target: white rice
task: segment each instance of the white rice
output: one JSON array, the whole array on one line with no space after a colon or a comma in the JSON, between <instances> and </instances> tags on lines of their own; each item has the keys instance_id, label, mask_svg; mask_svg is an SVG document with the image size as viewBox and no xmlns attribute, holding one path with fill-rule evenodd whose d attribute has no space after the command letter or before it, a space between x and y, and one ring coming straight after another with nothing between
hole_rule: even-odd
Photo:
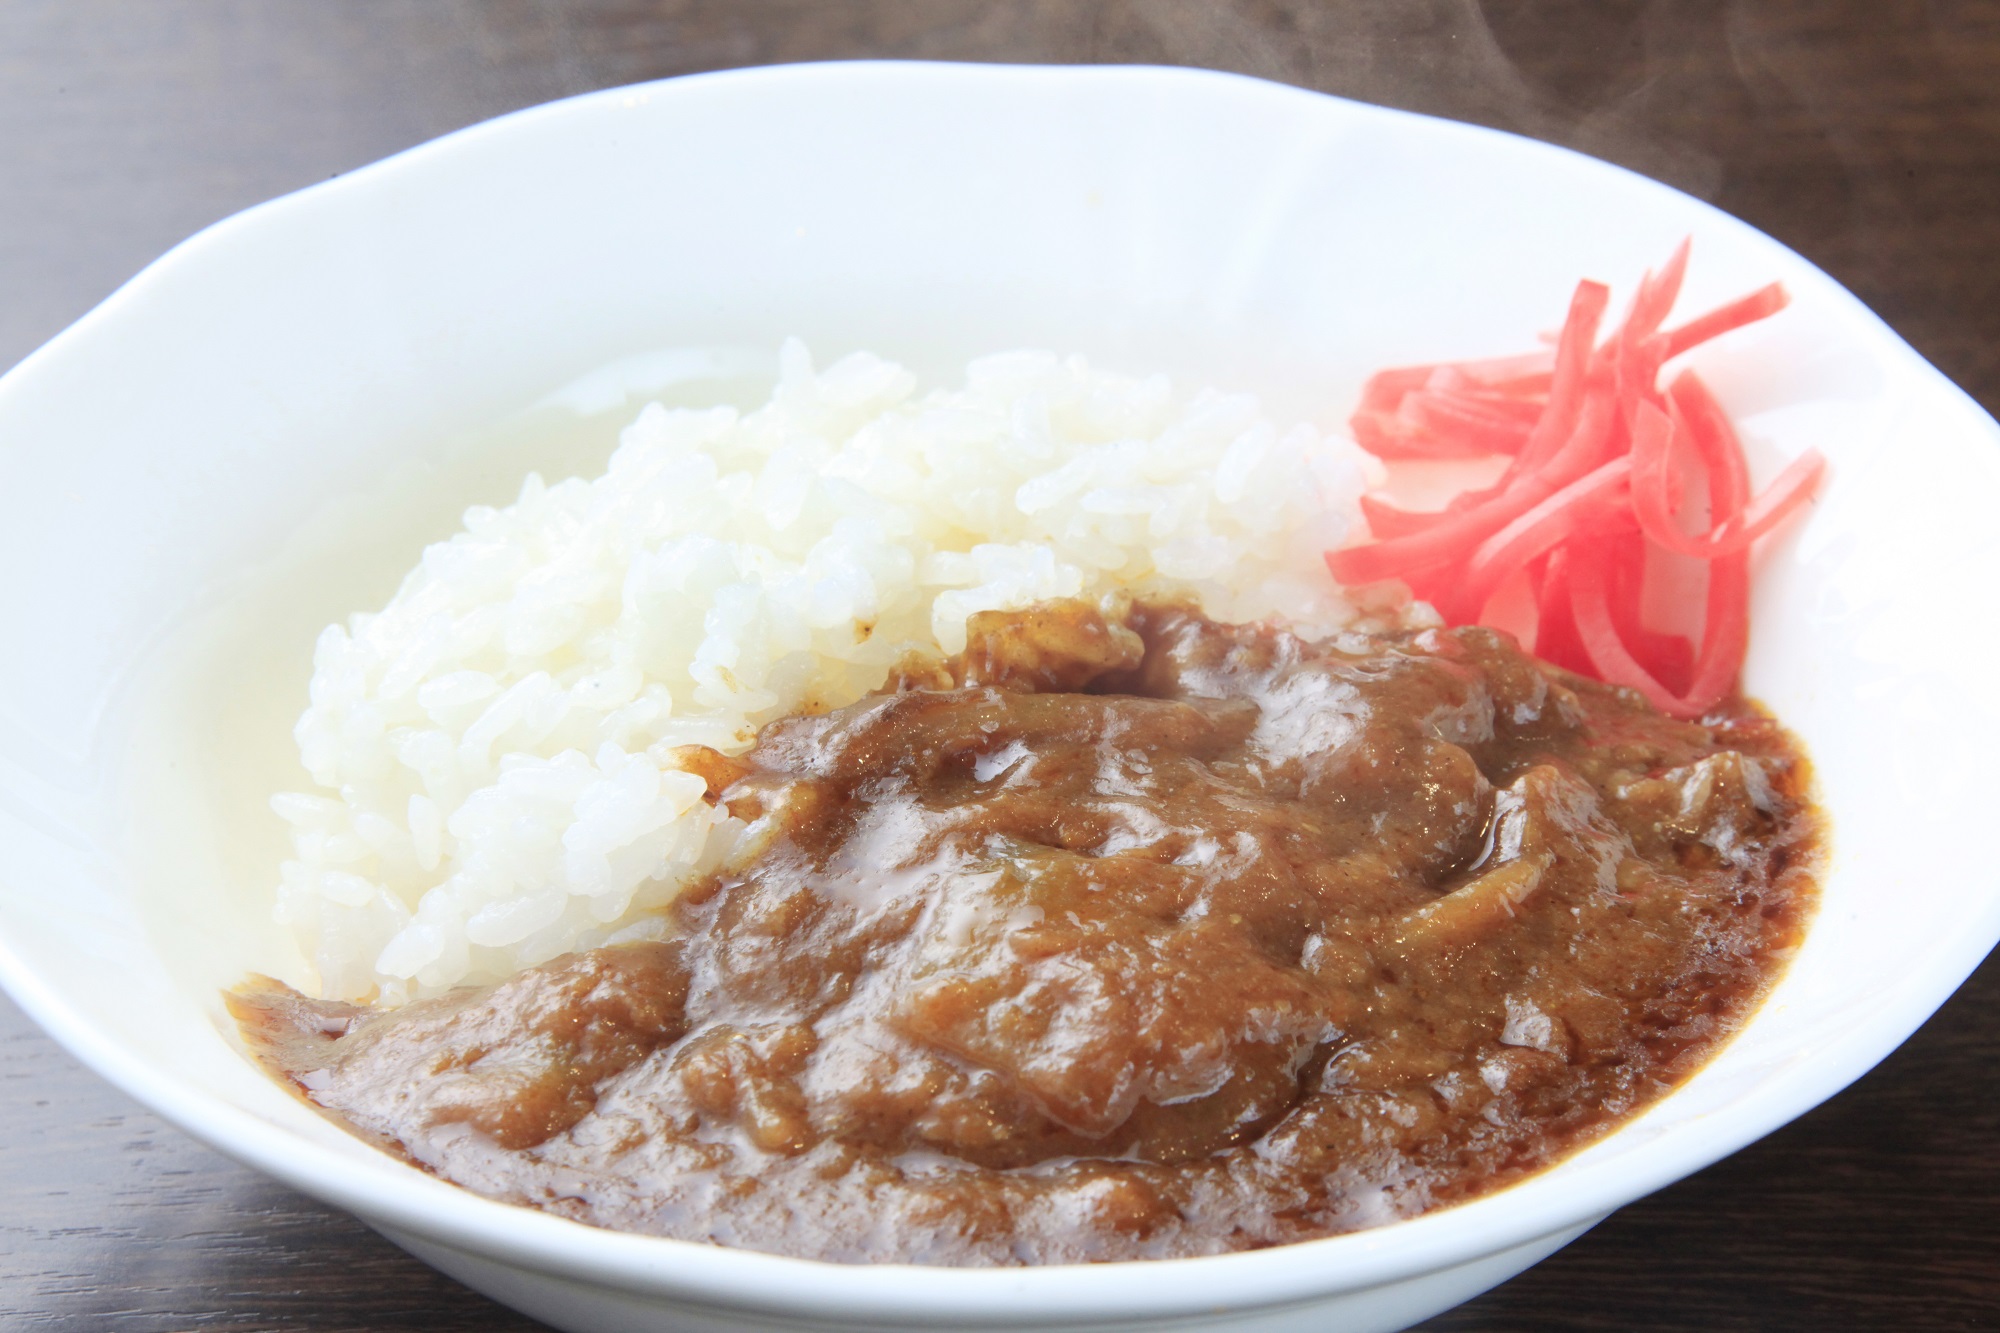
<instances>
[{"instance_id":1,"label":"white rice","mask_svg":"<svg viewBox=\"0 0 2000 1333\"><path fill-rule=\"evenodd\" d=\"M1119 590L1198 595L1209 615L1236 621L1275 616L1322 634L1354 618L1321 561L1354 523L1364 464L1352 445L1304 426L1278 430L1248 395L1176 393L1166 377L1126 378L1040 352L1008 353L972 362L962 387L918 397L908 370L862 353L816 373L803 346L790 342L771 403L753 412L645 409L626 431L604 477L549 485L531 475L513 506L468 510L462 533L429 548L386 608L323 631L297 744L319 792L273 798L294 831L296 857L283 865L278 914L296 933L326 996L398 1002L658 928L660 907L725 858L739 829L667 755L683 743L741 752L762 723L809 706L842 706L878 686L905 652L960 650L970 613Z\"/></svg>"}]
</instances>

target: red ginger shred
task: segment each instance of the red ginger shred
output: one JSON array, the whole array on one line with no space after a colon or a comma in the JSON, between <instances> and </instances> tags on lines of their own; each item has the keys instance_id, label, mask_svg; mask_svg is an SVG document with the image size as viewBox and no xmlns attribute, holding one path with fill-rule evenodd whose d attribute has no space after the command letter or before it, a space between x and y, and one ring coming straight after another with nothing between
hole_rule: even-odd
<instances>
[{"instance_id":1,"label":"red ginger shred","mask_svg":"<svg viewBox=\"0 0 2000 1333\"><path fill-rule=\"evenodd\" d=\"M1741 443L1723 410L1693 371L1683 371L1663 393L1657 384L1664 364L1699 344L1782 310L1789 298L1775 283L1664 332L1660 331L1678 296L1690 249L1684 240L1658 274L1645 274L1624 324L1600 344L1596 335L1610 294L1599 282L1579 282L1554 352L1519 357L1383 370L1369 380L1352 423L1358 444L1386 460L1513 456L1498 484L1459 495L1441 511L1415 513L1366 496L1361 508L1377 541L1326 553L1330 573L1346 586L1400 578L1453 624L1479 623L1502 585L1525 574L1537 613L1533 650L1557 665L1634 689L1674 717L1700 717L1733 692L1748 646L1749 548L1809 502L1825 474L1824 458L1809 448L1753 499ZM1658 555L1688 556L1705 564L1700 645L1646 628L1640 612ZM1689 532L1690 506L1677 480L1691 470L1709 512L1706 530Z\"/></svg>"}]
</instances>

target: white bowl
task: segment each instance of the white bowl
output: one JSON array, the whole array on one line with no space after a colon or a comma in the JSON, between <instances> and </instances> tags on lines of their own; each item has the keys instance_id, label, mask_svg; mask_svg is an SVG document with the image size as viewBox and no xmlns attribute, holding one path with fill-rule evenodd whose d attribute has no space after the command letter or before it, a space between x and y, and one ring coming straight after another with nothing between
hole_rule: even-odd
<instances>
[{"instance_id":1,"label":"white bowl","mask_svg":"<svg viewBox=\"0 0 2000 1333\"><path fill-rule=\"evenodd\" d=\"M361 1218L470 1285L563 1328L1398 1328L1504 1280L1618 1207L1749 1143L1852 1081L1908 1036L2000 937L2000 894L1967 835L1986 819L1976 760L2000 747L1991 687L1992 622L1963 614L1960 590L1995 586L2000 428L1828 277L1770 239L1671 188L1525 139L1231 77L1180 70L854 64L724 73L596 94L493 121L226 221L181 246L0 382L0 980L24 1007L89 1066L197 1138ZM341 1134L247 1065L230 1041L216 994L246 968L287 965L266 910L282 837L262 798L299 780L287 748L317 626L388 596L397 573L471 501L506 498L526 465L593 468L611 429L650 394L736 393L794 332L824 356L867 345L942 377L973 353L1022 344L1081 351L1102 363L1263 391L1274 412L1338 423L1371 367L1509 350L1557 320L1579 275L1628 284L1691 233L1690 310L1780 277L1796 304L1701 361L1767 468L1810 442L1832 459L1831 488L1761 572L1747 685L1803 736L1817 762L1837 852L1809 941L1754 1023L1686 1086L1634 1123L1537 1178L1484 1200L1365 1233L1224 1258L1016 1271L835 1266L594 1230L448 1187ZM1908 651L1908 636L1943 633L1952 650Z\"/></svg>"}]
</instances>

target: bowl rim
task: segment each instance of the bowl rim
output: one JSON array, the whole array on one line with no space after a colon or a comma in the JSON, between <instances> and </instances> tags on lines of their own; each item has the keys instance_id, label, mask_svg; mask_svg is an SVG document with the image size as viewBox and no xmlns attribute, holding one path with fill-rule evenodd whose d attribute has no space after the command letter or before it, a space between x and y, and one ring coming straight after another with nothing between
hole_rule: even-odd
<instances>
[{"instance_id":1,"label":"bowl rim","mask_svg":"<svg viewBox=\"0 0 2000 1333\"><path fill-rule=\"evenodd\" d=\"M910 1323L941 1319L1132 1319L1214 1311L1281 1306L1376 1287L1473 1261L1576 1228L1724 1157L1817 1105L1871 1069L1945 1001L2000 938L2000 895L1995 895L1978 922L1943 951L1947 964L1898 981L1895 997L1855 1025L1835 1057L1800 1067L1779 1091L1765 1087L1733 1103L1707 1135L1664 1135L1626 1155L1619 1169L1545 1189L1546 1173L1470 1202L1368 1230L1261 1250L1193 1258L1003 1269L837 1264L666 1238L611 1232L474 1195L389 1159L361 1165L157 1069L98 1031L0 935L0 984L28 1015L87 1067L197 1140L294 1187L380 1224L524 1267L699 1304L809 1317L837 1307L846 1317ZM1753 237L1797 263L1787 282L1809 281L1878 340L1878 348L1930 391L1961 399L2000 445L2000 426L1861 302L1804 258L1736 218L1659 182L1560 146L1485 127L1346 99L1238 74L1174 66L1062 66L859 60L766 66L702 73L594 91L491 118L224 218L181 242L0 378L0 418L21 384L52 374L104 327L149 302L161 276L251 230L278 226L351 193L377 190L468 148L567 120L579 129L633 105L716 84L762 85L776 91L888 80L912 85L1013 84L1025 91L1047 83L1165 86L1174 94L1287 99L1301 114L1346 116L1356 123L1423 122L1429 131L1590 165L1704 211L1714 226Z\"/></svg>"}]
</instances>

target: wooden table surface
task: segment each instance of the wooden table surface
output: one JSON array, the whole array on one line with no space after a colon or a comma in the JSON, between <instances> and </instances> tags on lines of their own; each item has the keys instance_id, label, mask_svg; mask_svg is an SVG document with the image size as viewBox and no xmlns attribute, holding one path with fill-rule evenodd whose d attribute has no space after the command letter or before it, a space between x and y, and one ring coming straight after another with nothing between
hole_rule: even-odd
<instances>
[{"instance_id":1,"label":"wooden table surface","mask_svg":"<svg viewBox=\"0 0 2000 1333\"><path fill-rule=\"evenodd\" d=\"M596 87L732 65L869 56L1045 62L1150 62L1217 66L1548 138L1630 166L1718 204L1798 249L1853 290L1990 411L2000 410L2000 4L1992 0L1020 0L126 0L0 0L0 366L11 365L180 238L219 217L489 115ZM1424 1326L1433 1330L2000 1329L2000 962L1990 961L1911 1042L1843 1096L1745 1152L1628 1209L1517 1281ZM409 1259L356 1223L197 1146L89 1075L0 998L0 1328L153 1333L185 1329L494 1331L537 1328Z\"/></svg>"}]
</instances>

